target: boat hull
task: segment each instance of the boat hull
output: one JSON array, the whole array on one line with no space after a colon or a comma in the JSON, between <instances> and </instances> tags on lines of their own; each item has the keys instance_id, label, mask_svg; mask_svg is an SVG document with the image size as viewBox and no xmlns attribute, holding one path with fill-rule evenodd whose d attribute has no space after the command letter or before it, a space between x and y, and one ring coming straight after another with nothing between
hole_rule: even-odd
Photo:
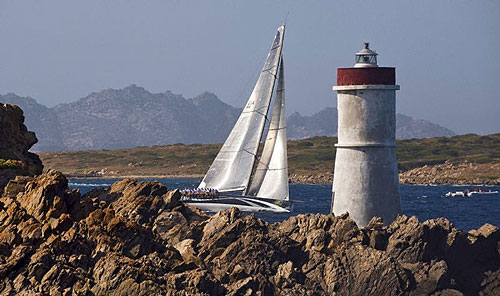
<instances>
[{"instance_id":1,"label":"boat hull","mask_svg":"<svg viewBox=\"0 0 500 296\"><path fill-rule=\"evenodd\" d=\"M474 197L492 195L497 195L500 193L497 191L474 191L466 192L458 191L456 192L449 192L444 196L447 197Z\"/></svg>"},{"instance_id":2,"label":"boat hull","mask_svg":"<svg viewBox=\"0 0 500 296\"><path fill-rule=\"evenodd\" d=\"M237 207L240 211L257 212L262 211L288 213L290 210L291 203L288 201L280 201L276 200L241 196L221 196L217 198L183 198L182 202L196 207L203 211L214 212L225 210L232 207Z\"/></svg>"},{"instance_id":3,"label":"boat hull","mask_svg":"<svg viewBox=\"0 0 500 296\"><path fill-rule=\"evenodd\" d=\"M469 192L467 195L468 197L481 196L493 195L497 195L500 193L497 191L484 191L482 192Z\"/></svg>"}]
</instances>

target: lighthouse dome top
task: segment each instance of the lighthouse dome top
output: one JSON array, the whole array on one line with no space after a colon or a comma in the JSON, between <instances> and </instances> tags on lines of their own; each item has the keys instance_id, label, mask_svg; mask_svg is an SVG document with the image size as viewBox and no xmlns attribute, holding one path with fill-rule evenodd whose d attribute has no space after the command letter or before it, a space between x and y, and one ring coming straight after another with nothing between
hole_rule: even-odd
<instances>
[{"instance_id":1,"label":"lighthouse dome top","mask_svg":"<svg viewBox=\"0 0 500 296\"><path fill-rule=\"evenodd\" d=\"M364 44L364 48L358 52L356 54L356 62L354 66L356 68L378 67L377 62L377 53L369 48L369 44L370 43L366 42Z\"/></svg>"}]
</instances>

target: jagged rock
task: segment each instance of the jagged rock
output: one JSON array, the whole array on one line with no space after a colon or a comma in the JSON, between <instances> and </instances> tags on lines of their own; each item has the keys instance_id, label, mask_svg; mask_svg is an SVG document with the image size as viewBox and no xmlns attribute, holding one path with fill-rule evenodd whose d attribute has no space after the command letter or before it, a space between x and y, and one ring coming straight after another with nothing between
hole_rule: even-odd
<instances>
[{"instance_id":1,"label":"jagged rock","mask_svg":"<svg viewBox=\"0 0 500 296\"><path fill-rule=\"evenodd\" d=\"M64 200L71 200L71 195L77 192L69 190L66 178L60 173L51 169L47 173L36 177L26 183L24 192L19 193L15 198L22 208L31 216L40 222L42 222L50 218L59 218L64 213L68 213L68 209Z\"/></svg>"},{"instance_id":2,"label":"jagged rock","mask_svg":"<svg viewBox=\"0 0 500 296\"><path fill-rule=\"evenodd\" d=\"M66 150L62 143L61 126L58 120L57 115L54 111L43 105L38 103L37 101L29 97L21 97L13 93L9 93L5 95L0 95L0 103L4 103L16 105L23 109L26 120L25 125L31 130L35 132L39 141L36 145L33 146L32 151L55 151Z\"/></svg>"},{"instance_id":3,"label":"jagged rock","mask_svg":"<svg viewBox=\"0 0 500 296\"><path fill-rule=\"evenodd\" d=\"M0 104L0 195L8 181L15 178L15 176L31 176L41 174L43 166L38 156L27 151L37 142L37 138L33 132L29 132L24 124L24 119L23 112L18 106L6 104Z\"/></svg>"},{"instance_id":4,"label":"jagged rock","mask_svg":"<svg viewBox=\"0 0 500 296\"><path fill-rule=\"evenodd\" d=\"M250 215L243 215L235 207L210 216L179 202L179 191L168 189L156 182L140 182L130 179L123 180L106 189L94 190L82 196L77 191L68 189L67 178L55 171L49 171L38 177L12 179L0 199L0 295L22 294L61 295L148 295L155 294L178 295L471 295L496 295L500 290L500 230L495 226L488 224L466 233L454 227L448 220L441 218L420 223L416 217L399 216L390 226L384 226L380 218L373 219L361 230L347 214L339 216L315 214L299 215L272 225Z\"/></svg>"}]
</instances>

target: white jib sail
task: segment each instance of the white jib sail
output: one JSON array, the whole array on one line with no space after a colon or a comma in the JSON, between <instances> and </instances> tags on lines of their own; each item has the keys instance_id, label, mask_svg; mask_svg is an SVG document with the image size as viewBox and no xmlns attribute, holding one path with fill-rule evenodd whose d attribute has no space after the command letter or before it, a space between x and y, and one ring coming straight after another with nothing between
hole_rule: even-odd
<instances>
[{"instance_id":1,"label":"white jib sail","mask_svg":"<svg viewBox=\"0 0 500 296\"><path fill-rule=\"evenodd\" d=\"M227 191L244 190L248 185L259 144L261 138L275 83L283 43L284 33L284 26L280 26L278 30L271 47L262 71L251 95L239 118L198 188L214 188L222 192Z\"/></svg>"},{"instance_id":2,"label":"white jib sail","mask_svg":"<svg viewBox=\"0 0 500 296\"><path fill-rule=\"evenodd\" d=\"M287 156L286 115L285 108L284 67L283 60L282 58L280 67L279 76L276 93L272 111L272 117L262 154L257 166L255 173L248 190L247 195L280 200L289 200Z\"/></svg>"}]
</instances>

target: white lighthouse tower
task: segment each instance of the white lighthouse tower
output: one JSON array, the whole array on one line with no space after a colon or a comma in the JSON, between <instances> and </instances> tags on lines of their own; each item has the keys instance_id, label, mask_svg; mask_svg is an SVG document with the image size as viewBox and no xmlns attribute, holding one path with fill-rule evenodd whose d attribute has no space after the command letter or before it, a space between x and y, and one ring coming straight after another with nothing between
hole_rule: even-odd
<instances>
[{"instance_id":1,"label":"white lighthouse tower","mask_svg":"<svg viewBox=\"0 0 500 296\"><path fill-rule=\"evenodd\" d=\"M353 68L338 68L337 85L332 88L338 93L338 139L335 165L331 211L336 215L348 212L350 216L360 227L364 227L374 215L383 218L384 223L388 224L392 222L401 211L395 137L395 128L396 120L395 107L396 91L400 88L395 83L395 68L377 66L377 53L369 49L369 44L365 43L363 49L356 54L356 63Z\"/></svg>"}]
</instances>

